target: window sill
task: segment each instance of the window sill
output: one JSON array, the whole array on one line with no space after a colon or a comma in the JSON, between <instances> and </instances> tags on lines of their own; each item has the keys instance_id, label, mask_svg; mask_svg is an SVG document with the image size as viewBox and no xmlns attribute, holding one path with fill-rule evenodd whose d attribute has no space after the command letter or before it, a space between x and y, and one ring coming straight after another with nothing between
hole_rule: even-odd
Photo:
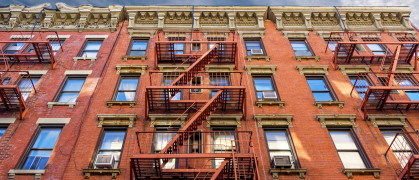
<instances>
[{"instance_id":1,"label":"window sill","mask_svg":"<svg viewBox=\"0 0 419 180\"><path fill-rule=\"evenodd\" d=\"M112 177L112 179L116 179L118 177L116 176L120 174L120 169L83 169L83 174L85 179L89 179L91 175L111 175Z\"/></svg>"},{"instance_id":2,"label":"window sill","mask_svg":"<svg viewBox=\"0 0 419 180\"><path fill-rule=\"evenodd\" d=\"M294 174L299 175L300 180L301 179L305 179L306 175L307 169L290 169L292 168L280 169L272 168L271 167L270 172L273 176L274 179L278 179L278 176L281 175L287 175Z\"/></svg>"},{"instance_id":3,"label":"window sill","mask_svg":"<svg viewBox=\"0 0 419 180\"><path fill-rule=\"evenodd\" d=\"M16 175L35 175L34 179L40 179L41 177L45 172L45 170L32 170L16 169L10 169L8 173L8 179L15 179Z\"/></svg>"},{"instance_id":4,"label":"window sill","mask_svg":"<svg viewBox=\"0 0 419 180\"><path fill-rule=\"evenodd\" d=\"M73 57L73 61L76 62L80 60L88 60L92 61L92 62L97 60L97 57L85 57L87 58L83 57Z\"/></svg>"},{"instance_id":5,"label":"window sill","mask_svg":"<svg viewBox=\"0 0 419 180\"><path fill-rule=\"evenodd\" d=\"M320 109L322 109L323 106L337 106L342 109L344 106L344 101L315 101L314 105L318 107Z\"/></svg>"},{"instance_id":6,"label":"window sill","mask_svg":"<svg viewBox=\"0 0 419 180\"><path fill-rule=\"evenodd\" d=\"M251 62L251 60L258 60L263 59L267 62L271 61L270 60L270 56L246 56L246 60L247 58L248 62Z\"/></svg>"},{"instance_id":7,"label":"window sill","mask_svg":"<svg viewBox=\"0 0 419 180\"><path fill-rule=\"evenodd\" d=\"M353 179L353 175L373 175L375 179L379 179L380 177L380 169L376 168L374 169L343 169L342 172L347 175L348 179Z\"/></svg>"},{"instance_id":8,"label":"window sill","mask_svg":"<svg viewBox=\"0 0 419 180\"><path fill-rule=\"evenodd\" d=\"M281 108L283 108L284 104L285 106L285 101L256 101L255 103L260 109L263 105L267 106L265 105L277 105Z\"/></svg>"},{"instance_id":9,"label":"window sill","mask_svg":"<svg viewBox=\"0 0 419 180\"><path fill-rule=\"evenodd\" d=\"M295 59L300 62L303 60L315 60L317 62L321 61L320 60L320 56L296 56Z\"/></svg>"},{"instance_id":10,"label":"window sill","mask_svg":"<svg viewBox=\"0 0 419 180\"><path fill-rule=\"evenodd\" d=\"M48 102L47 104L50 109L54 106L68 106L69 108L73 108L76 104L76 102Z\"/></svg>"},{"instance_id":11,"label":"window sill","mask_svg":"<svg viewBox=\"0 0 419 180\"><path fill-rule=\"evenodd\" d=\"M132 60L139 60L143 61L147 60L147 56L123 56L123 61Z\"/></svg>"},{"instance_id":12,"label":"window sill","mask_svg":"<svg viewBox=\"0 0 419 180\"><path fill-rule=\"evenodd\" d=\"M125 106L130 106L128 107L132 108L136 105L136 101L108 101L106 102L108 107L109 108L110 108L114 105Z\"/></svg>"}]
</instances>

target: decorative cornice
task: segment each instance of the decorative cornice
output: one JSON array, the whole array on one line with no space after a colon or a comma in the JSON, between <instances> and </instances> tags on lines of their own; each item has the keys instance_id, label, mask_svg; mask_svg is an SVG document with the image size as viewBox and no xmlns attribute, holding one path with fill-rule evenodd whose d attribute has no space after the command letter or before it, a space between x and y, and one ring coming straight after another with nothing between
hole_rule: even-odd
<instances>
[{"instance_id":1,"label":"decorative cornice","mask_svg":"<svg viewBox=\"0 0 419 180\"><path fill-rule=\"evenodd\" d=\"M290 128L294 127L292 125L293 115L291 114L257 114L259 115L255 115L255 119L256 119L258 123L258 127L269 126L286 126Z\"/></svg>"},{"instance_id":2,"label":"decorative cornice","mask_svg":"<svg viewBox=\"0 0 419 180\"><path fill-rule=\"evenodd\" d=\"M322 127L325 128L328 126L349 126L356 127L355 121L356 117L356 115L354 114L320 114L315 117L319 122L320 122Z\"/></svg>"}]
</instances>

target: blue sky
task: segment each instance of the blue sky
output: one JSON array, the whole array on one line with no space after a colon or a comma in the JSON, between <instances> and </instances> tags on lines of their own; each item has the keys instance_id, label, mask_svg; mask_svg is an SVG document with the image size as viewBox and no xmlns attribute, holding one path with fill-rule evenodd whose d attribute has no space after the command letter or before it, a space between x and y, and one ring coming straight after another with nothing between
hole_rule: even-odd
<instances>
[{"instance_id":1,"label":"blue sky","mask_svg":"<svg viewBox=\"0 0 419 180\"><path fill-rule=\"evenodd\" d=\"M269 0L265 1L261 0L169 0L124 0L120 1L110 0L12 0L14 1L6 0L0 0L0 5L5 6L9 5L10 1L13 4L22 4L27 6L31 6L36 5L43 3L51 3L51 8L55 8L55 4L58 2L63 2L69 5L73 6L77 6L85 4L90 4L96 6L103 7L116 4L121 5L221 5L256 5L273 6L277 5L286 6L407 6L411 7L412 12L411 19L415 25L419 25L419 10L415 7L419 7L419 0Z\"/></svg>"}]
</instances>

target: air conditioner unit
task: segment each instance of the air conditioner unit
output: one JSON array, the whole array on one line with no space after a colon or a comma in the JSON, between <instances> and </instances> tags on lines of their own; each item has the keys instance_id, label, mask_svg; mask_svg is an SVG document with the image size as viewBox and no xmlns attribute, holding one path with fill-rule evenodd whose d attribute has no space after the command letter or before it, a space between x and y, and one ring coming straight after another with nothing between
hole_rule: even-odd
<instances>
[{"instance_id":1,"label":"air conditioner unit","mask_svg":"<svg viewBox=\"0 0 419 180\"><path fill-rule=\"evenodd\" d=\"M268 100L275 101L278 99L277 95L275 91L264 91L262 94L264 102L265 101L270 101Z\"/></svg>"},{"instance_id":2,"label":"air conditioner unit","mask_svg":"<svg viewBox=\"0 0 419 180\"><path fill-rule=\"evenodd\" d=\"M251 49L251 55L263 55L264 54L262 49Z\"/></svg>"},{"instance_id":3,"label":"air conditioner unit","mask_svg":"<svg viewBox=\"0 0 419 180\"><path fill-rule=\"evenodd\" d=\"M98 154L95 161L95 166L98 168L104 168L113 169L115 162L115 160L114 155L110 154L111 155L107 154L106 155L104 154Z\"/></svg>"},{"instance_id":4,"label":"air conditioner unit","mask_svg":"<svg viewBox=\"0 0 419 180\"><path fill-rule=\"evenodd\" d=\"M273 162L274 168L291 168L292 166L292 164L289 156L274 156L272 160Z\"/></svg>"}]
</instances>

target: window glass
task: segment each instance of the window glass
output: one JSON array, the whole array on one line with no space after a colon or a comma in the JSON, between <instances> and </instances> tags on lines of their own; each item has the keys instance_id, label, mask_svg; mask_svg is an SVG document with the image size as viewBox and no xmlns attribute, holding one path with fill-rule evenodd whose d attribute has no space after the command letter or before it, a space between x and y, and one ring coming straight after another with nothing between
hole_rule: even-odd
<instances>
[{"instance_id":1,"label":"window glass","mask_svg":"<svg viewBox=\"0 0 419 180\"><path fill-rule=\"evenodd\" d=\"M38 134L34 143L31 148L25 162L22 167L22 169L44 169L46 165L59 136L61 132L61 128L41 128Z\"/></svg>"},{"instance_id":2,"label":"window glass","mask_svg":"<svg viewBox=\"0 0 419 180\"><path fill-rule=\"evenodd\" d=\"M98 53L103 41L101 40L87 40L86 44L82 53L81 52L81 57L96 57Z\"/></svg>"},{"instance_id":3,"label":"window glass","mask_svg":"<svg viewBox=\"0 0 419 180\"><path fill-rule=\"evenodd\" d=\"M253 76L254 83L256 92L256 95L258 99L258 101L262 101L265 100L264 97L264 93L275 93L276 96L277 94L276 90L273 85L273 81L272 76L262 77L264 76ZM274 99L270 99L268 100L272 100ZM277 99L278 101L278 96Z\"/></svg>"},{"instance_id":4,"label":"window glass","mask_svg":"<svg viewBox=\"0 0 419 180\"><path fill-rule=\"evenodd\" d=\"M163 76L163 82L162 82L163 84L161 85L167 86L171 84L177 77L178 76ZM171 100L182 100L182 94L183 90L181 90L181 91L175 94L175 96L173 96Z\"/></svg>"},{"instance_id":5,"label":"window glass","mask_svg":"<svg viewBox=\"0 0 419 180\"><path fill-rule=\"evenodd\" d=\"M1 138L6 131L7 128L5 127L0 127L0 140Z\"/></svg>"},{"instance_id":6,"label":"window glass","mask_svg":"<svg viewBox=\"0 0 419 180\"><path fill-rule=\"evenodd\" d=\"M20 91L22 96L25 101L29 95L32 91L34 86L38 83L41 77L37 76L31 76L31 79L27 78L26 76L22 76L22 78L19 82L19 91ZM31 81L32 79L32 83ZM33 82L33 86L32 84Z\"/></svg>"},{"instance_id":7,"label":"window glass","mask_svg":"<svg viewBox=\"0 0 419 180\"><path fill-rule=\"evenodd\" d=\"M360 97L363 99L369 87L369 81L367 81L368 77L366 76L359 76L359 79L358 76L349 76L351 82L355 87L355 89ZM372 96L373 94L369 95ZM356 81L356 85L355 83Z\"/></svg>"},{"instance_id":8,"label":"window glass","mask_svg":"<svg viewBox=\"0 0 419 180\"><path fill-rule=\"evenodd\" d=\"M330 41L329 43L328 41L328 46L331 51L334 52L337 46L338 42L334 41Z\"/></svg>"},{"instance_id":9,"label":"window glass","mask_svg":"<svg viewBox=\"0 0 419 180\"><path fill-rule=\"evenodd\" d=\"M291 143L288 134L286 130L271 130L267 129L269 130L265 130L265 137L267 142L267 146L271 160L276 156L289 156L292 164L291 168L295 168L297 165L296 161L296 157L294 157L294 153L292 148L291 147Z\"/></svg>"},{"instance_id":10,"label":"window glass","mask_svg":"<svg viewBox=\"0 0 419 180\"><path fill-rule=\"evenodd\" d=\"M120 79L120 83L118 89L116 100L117 101L134 101L136 96L137 89L139 81L139 76L121 76Z\"/></svg>"},{"instance_id":11,"label":"window glass","mask_svg":"<svg viewBox=\"0 0 419 180\"><path fill-rule=\"evenodd\" d=\"M63 88L57 101L60 102L75 102L85 81L85 77L68 77L66 83Z\"/></svg>"},{"instance_id":12,"label":"window glass","mask_svg":"<svg viewBox=\"0 0 419 180\"><path fill-rule=\"evenodd\" d=\"M334 101L335 99L333 97L329 88L326 84L325 79L324 81L323 77L308 77L307 80L308 83L313 95L315 99L315 101Z\"/></svg>"},{"instance_id":13,"label":"window glass","mask_svg":"<svg viewBox=\"0 0 419 180\"><path fill-rule=\"evenodd\" d=\"M165 127L158 127L160 128L156 128L153 139L153 148L155 153L160 153L160 151L164 149L166 146L176 134L176 133L172 132L175 131L179 128L177 128L171 127L173 128L169 130ZM175 169L176 167L176 159L170 159L163 168L164 169ZM171 131L166 133L165 131ZM162 163L162 159L160 162Z\"/></svg>"},{"instance_id":14,"label":"window glass","mask_svg":"<svg viewBox=\"0 0 419 180\"><path fill-rule=\"evenodd\" d=\"M381 46L383 45L377 44L366 44L368 48L372 51L374 55L384 55L386 54L386 50Z\"/></svg>"},{"instance_id":15,"label":"window glass","mask_svg":"<svg viewBox=\"0 0 419 180\"><path fill-rule=\"evenodd\" d=\"M313 56L313 55L305 41L290 41L292 47L296 56Z\"/></svg>"},{"instance_id":16,"label":"window glass","mask_svg":"<svg viewBox=\"0 0 419 180\"><path fill-rule=\"evenodd\" d=\"M251 50L254 49L262 49L263 52L263 50L262 45L260 40L245 40L245 44L247 52L247 55L250 56L252 55Z\"/></svg>"},{"instance_id":17,"label":"window glass","mask_svg":"<svg viewBox=\"0 0 419 180\"><path fill-rule=\"evenodd\" d=\"M50 44L52 48L54 55L56 54L63 44L65 40L66 39L60 39L60 41L57 40L59 39L50 39Z\"/></svg>"},{"instance_id":18,"label":"window glass","mask_svg":"<svg viewBox=\"0 0 419 180\"><path fill-rule=\"evenodd\" d=\"M220 129L216 128L218 129L213 129L212 138L212 149L213 153L232 153L234 149L234 152L238 152L238 144L236 144L236 134L235 129L227 128L229 129ZM218 168L224 160L224 158L217 158L214 160L214 164L213 164L215 168Z\"/></svg>"},{"instance_id":19,"label":"window glass","mask_svg":"<svg viewBox=\"0 0 419 180\"><path fill-rule=\"evenodd\" d=\"M398 76L396 76L395 79L399 86L404 87L409 87L416 86L416 84L413 78L414 77L404 77L402 78ZM403 90L409 98L413 101L419 101L419 91L417 90Z\"/></svg>"},{"instance_id":20,"label":"window glass","mask_svg":"<svg viewBox=\"0 0 419 180\"><path fill-rule=\"evenodd\" d=\"M133 56L145 56L146 54L147 47L148 43L148 40L133 40L131 47L130 54L128 55Z\"/></svg>"},{"instance_id":21,"label":"window glass","mask_svg":"<svg viewBox=\"0 0 419 180\"><path fill-rule=\"evenodd\" d=\"M26 43L9 43L4 51L5 54L16 54L22 49L25 44Z\"/></svg>"},{"instance_id":22,"label":"window glass","mask_svg":"<svg viewBox=\"0 0 419 180\"><path fill-rule=\"evenodd\" d=\"M98 151L98 154L111 155L113 155L115 159L115 163L113 168L115 169L119 166L120 158L122 152L126 134L126 130L105 129L103 134L102 141L100 147Z\"/></svg>"},{"instance_id":23,"label":"window glass","mask_svg":"<svg viewBox=\"0 0 419 180\"><path fill-rule=\"evenodd\" d=\"M337 151L342 162L345 168L361 169L365 169L367 167L366 166L363 159L360 154L360 152L353 138L351 131L343 131L331 130L333 131L329 131Z\"/></svg>"}]
</instances>

